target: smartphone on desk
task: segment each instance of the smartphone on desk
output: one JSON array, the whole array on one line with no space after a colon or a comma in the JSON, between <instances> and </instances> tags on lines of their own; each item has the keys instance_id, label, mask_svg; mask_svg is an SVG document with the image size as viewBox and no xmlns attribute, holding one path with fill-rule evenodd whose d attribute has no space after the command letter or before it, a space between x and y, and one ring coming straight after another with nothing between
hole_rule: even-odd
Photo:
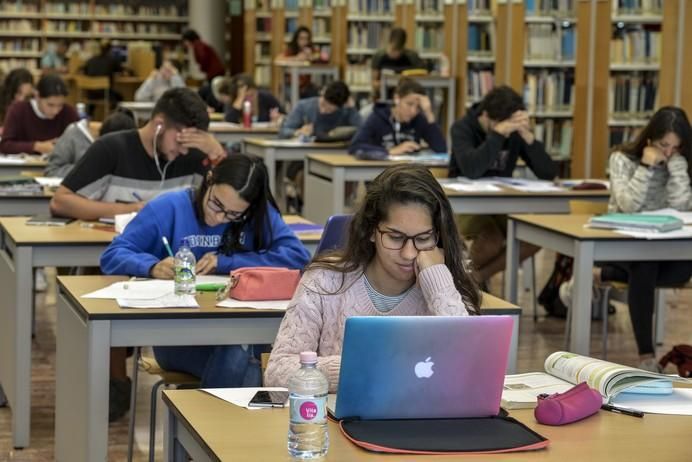
<instances>
[{"instance_id":1,"label":"smartphone on desk","mask_svg":"<svg viewBox=\"0 0 692 462\"><path fill-rule=\"evenodd\" d=\"M255 394L248 404L248 407L274 407L278 408L286 406L289 396L289 391L274 391L260 390Z\"/></svg>"}]
</instances>

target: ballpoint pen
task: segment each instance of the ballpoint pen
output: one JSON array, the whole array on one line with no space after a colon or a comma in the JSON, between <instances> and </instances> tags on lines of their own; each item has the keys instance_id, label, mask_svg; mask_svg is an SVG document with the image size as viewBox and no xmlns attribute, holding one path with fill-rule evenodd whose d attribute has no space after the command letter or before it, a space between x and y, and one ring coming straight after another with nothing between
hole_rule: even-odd
<instances>
[{"instance_id":1,"label":"ballpoint pen","mask_svg":"<svg viewBox=\"0 0 692 462\"><path fill-rule=\"evenodd\" d=\"M602 404L601 409L616 413L627 415L640 418L643 418L644 412L636 410L617 407L609 404Z\"/></svg>"},{"instance_id":2,"label":"ballpoint pen","mask_svg":"<svg viewBox=\"0 0 692 462\"><path fill-rule=\"evenodd\" d=\"M162 241L165 248L170 257L174 257L174 255L167 239L166 236L162 236Z\"/></svg>"}]
</instances>

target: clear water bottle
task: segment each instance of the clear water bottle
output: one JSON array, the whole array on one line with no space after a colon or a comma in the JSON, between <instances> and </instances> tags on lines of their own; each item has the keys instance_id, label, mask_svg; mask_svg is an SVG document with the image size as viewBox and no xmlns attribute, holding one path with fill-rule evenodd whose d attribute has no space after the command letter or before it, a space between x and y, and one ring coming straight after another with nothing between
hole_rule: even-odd
<instances>
[{"instance_id":1,"label":"clear water bottle","mask_svg":"<svg viewBox=\"0 0 692 462\"><path fill-rule=\"evenodd\" d=\"M80 120L84 119L88 119L88 115L87 111L86 104L82 102L78 102L76 105L76 110L78 114L78 116Z\"/></svg>"},{"instance_id":2,"label":"clear water bottle","mask_svg":"<svg viewBox=\"0 0 692 462\"><path fill-rule=\"evenodd\" d=\"M288 382L290 409L290 418L288 436L288 452L293 458L308 459L314 459L324 456L327 452L329 444L326 409L328 389L328 382L325 376L317 368L317 356L315 352L301 352L300 356L301 368Z\"/></svg>"},{"instance_id":3,"label":"clear water bottle","mask_svg":"<svg viewBox=\"0 0 692 462\"><path fill-rule=\"evenodd\" d=\"M195 273L196 259L189 246L187 239L183 239L175 255L174 278L174 291L176 295L194 295L196 286L196 277Z\"/></svg>"}]
</instances>

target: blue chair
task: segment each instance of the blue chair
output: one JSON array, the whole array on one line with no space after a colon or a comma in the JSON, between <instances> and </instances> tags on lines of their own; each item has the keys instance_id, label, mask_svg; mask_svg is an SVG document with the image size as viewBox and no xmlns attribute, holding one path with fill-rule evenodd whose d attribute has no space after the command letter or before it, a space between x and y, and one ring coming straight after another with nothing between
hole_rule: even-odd
<instances>
[{"instance_id":1,"label":"blue chair","mask_svg":"<svg viewBox=\"0 0 692 462\"><path fill-rule=\"evenodd\" d=\"M326 223L319 243L315 252L315 256L326 251L341 249L346 245L348 234L348 229L353 215L334 215L329 217Z\"/></svg>"}]
</instances>

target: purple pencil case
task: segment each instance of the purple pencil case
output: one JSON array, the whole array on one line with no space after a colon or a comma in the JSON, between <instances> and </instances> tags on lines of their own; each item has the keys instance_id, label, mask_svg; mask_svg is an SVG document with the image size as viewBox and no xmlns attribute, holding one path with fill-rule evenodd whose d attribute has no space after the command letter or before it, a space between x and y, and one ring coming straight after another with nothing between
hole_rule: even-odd
<instances>
[{"instance_id":1,"label":"purple pencil case","mask_svg":"<svg viewBox=\"0 0 692 462\"><path fill-rule=\"evenodd\" d=\"M534 413L536 419L539 423L556 426L563 425L578 421L583 419L598 412L602 404L602 398L599 392L589 387L585 381L564 392L551 395L540 395Z\"/></svg>"}]
</instances>

